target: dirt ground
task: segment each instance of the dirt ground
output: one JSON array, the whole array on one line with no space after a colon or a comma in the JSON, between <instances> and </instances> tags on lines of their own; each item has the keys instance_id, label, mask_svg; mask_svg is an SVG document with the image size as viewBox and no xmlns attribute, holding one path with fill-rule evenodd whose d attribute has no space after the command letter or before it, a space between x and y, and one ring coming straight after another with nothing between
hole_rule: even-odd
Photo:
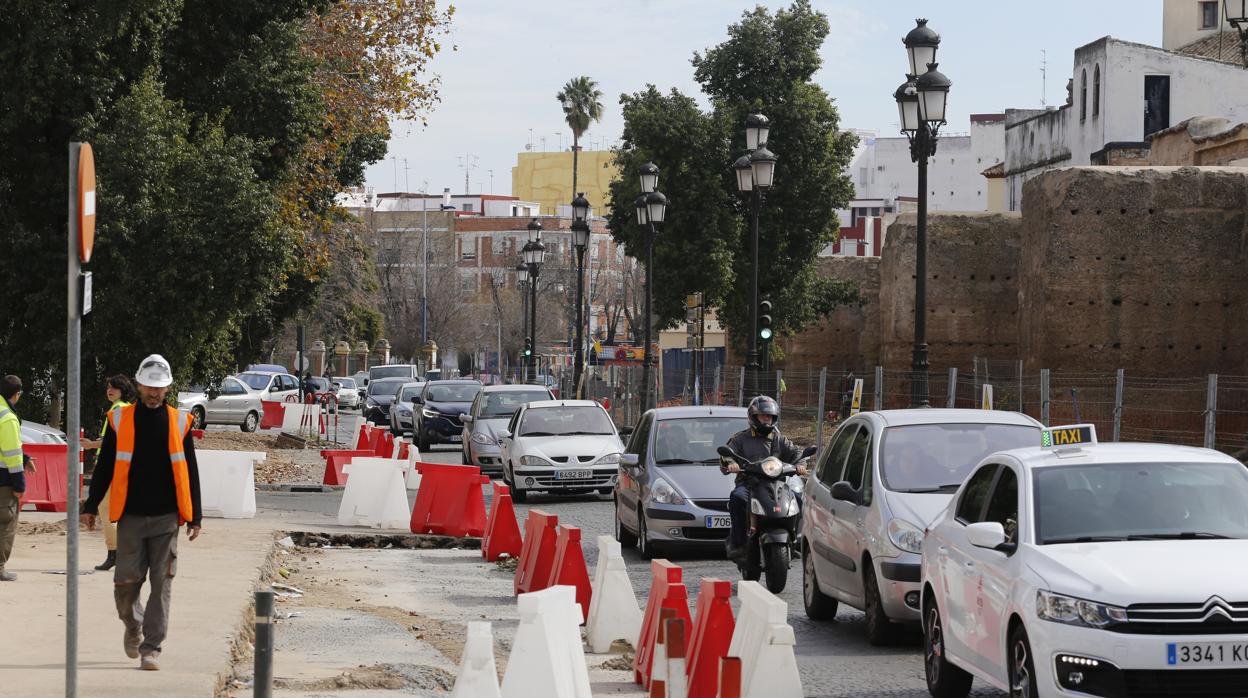
<instances>
[{"instance_id":1,"label":"dirt ground","mask_svg":"<svg viewBox=\"0 0 1248 698\"><path fill-rule=\"evenodd\" d=\"M273 435L226 431L208 431L196 444L197 449L208 450L263 451L268 454L266 461L256 467L255 479L258 484L293 483L320 483L324 473L324 464L319 454L319 448L311 447L305 449L279 448L277 444L278 437Z\"/></svg>"}]
</instances>

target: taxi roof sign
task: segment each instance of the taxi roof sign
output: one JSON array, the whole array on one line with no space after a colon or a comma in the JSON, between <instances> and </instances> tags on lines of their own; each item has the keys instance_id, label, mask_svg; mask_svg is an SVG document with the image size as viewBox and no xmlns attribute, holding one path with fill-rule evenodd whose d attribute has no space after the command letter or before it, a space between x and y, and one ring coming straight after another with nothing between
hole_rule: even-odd
<instances>
[{"instance_id":1,"label":"taxi roof sign","mask_svg":"<svg viewBox=\"0 0 1248 698\"><path fill-rule=\"evenodd\" d=\"M1068 449L1097 444L1095 426L1091 424L1078 424L1046 428L1041 431L1041 447L1057 450Z\"/></svg>"}]
</instances>

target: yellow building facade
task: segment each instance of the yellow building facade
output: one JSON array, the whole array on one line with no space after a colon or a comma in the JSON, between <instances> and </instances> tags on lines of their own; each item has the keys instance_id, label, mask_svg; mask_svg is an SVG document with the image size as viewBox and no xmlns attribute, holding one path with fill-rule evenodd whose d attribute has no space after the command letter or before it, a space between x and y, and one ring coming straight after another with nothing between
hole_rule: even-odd
<instances>
[{"instance_id":1,"label":"yellow building facade","mask_svg":"<svg viewBox=\"0 0 1248 698\"><path fill-rule=\"evenodd\" d=\"M523 152L518 154L517 164L512 170L512 195L523 201L538 202L542 215L556 215L558 206L569 206L575 195L572 188L573 155L570 150L566 152ZM584 193L596 215L604 215L609 191L609 185L617 173L613 164L614 154L610 151L582 151L579 155L577 188Z\"/></svg>"}]
</instances>

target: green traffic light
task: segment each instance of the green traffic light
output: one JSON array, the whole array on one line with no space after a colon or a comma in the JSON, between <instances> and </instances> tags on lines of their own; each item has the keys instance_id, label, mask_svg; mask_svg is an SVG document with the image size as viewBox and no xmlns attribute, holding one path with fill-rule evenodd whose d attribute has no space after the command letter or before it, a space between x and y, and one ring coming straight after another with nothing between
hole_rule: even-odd
<instances>
[{"instance_id":1,"label":"green traffic light","mask_svg":"<svg viewBox=\"0 0 1248 698\"><path fill-rule=\"evenodd\" d=\"M769 340L773 337L773 332L771 328L762 328L759 333L762 340Z\"/></svg>"}]
</instances>

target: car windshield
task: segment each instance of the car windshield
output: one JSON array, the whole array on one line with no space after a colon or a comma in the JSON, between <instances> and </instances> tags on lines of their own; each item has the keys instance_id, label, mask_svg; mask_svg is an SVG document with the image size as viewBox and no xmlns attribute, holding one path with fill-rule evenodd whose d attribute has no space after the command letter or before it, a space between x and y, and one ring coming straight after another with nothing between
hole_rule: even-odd
<instances>
[{"instance_id":1,"label":"car windshield","mask_svg":"<svg viewBox=\"0 0 1248 698\"><path fill-rule=\"evenodd\" d=\"M339 387L347 389L356 389L356 384L354 380L355 379L343 377L336 377L332 380L340 385Z\"/></svg>"},{"instance_id":2,"label":"car windshield","mask_svg":"<svg viewBox=\"0 0 1248 698\"><path fill-rule=\"evenodd\" d=\"M444 384L440 385L428 385L425 391L424 399L429 402L443 402L462 403L471 402L483 386L476 384Z\"/></svg>"},{"instance_id":3,"label":"car windshield","mask_svg":"<svg viewBox=\"0 0 1248 698\"><path fill-rule=\"evenodd\" d=\"M309 379L309 380L315 391L328 391L330 388L330 382L326 379L322 377L314 377Z\"/></svg>"},{"instance_id":4,"label":"car windshield","mask_svg":"<svg viewBox=\"0 0 1248 698\"><path fill-rule=\"evenodd\" d=\"M543 407L526 411L518 428L519 436L605 435L614 435L615 431L610 419L602 408L595 406L565 406Z\"/></svg>"},{"instance_id":5,"label":"car windshield","mask_svg":"<svg viewBox=\"0 0 1248 698\"><path fill-rule=\"evenodd\" d=\"M272 377L270 374L252 373L244 372L234 377L246 385L253 390L263 390L267 388Z\"/></svg>"},{"instance_id":6,"label":"car windshield","mask_svg":"<svg viewBox=\"0 0 1248 698\"><path fill-rule=\"evenodd\" d=\"M1120 464L1052 467L1036 469L1033 474L1036 518L1036 539L1039 544L1103 541L1203 538L1248 538L1248 470L1236 463L1175 463Z\"/></svg>"},{"instance_id":7,"label":"car windshield","mask_svg":"<svg viewBox=\"0 0 1248 698\"><path fill-rule=\"evenodd\" d=\"M370 381L384 378L397 377L412 377L412 368L407 365L394 365L392 366L382 366L370 368L369 371Z\"/></svg>"},{"instance_id":8,"label":"car windshield","mask_svg":"<svg viewBox=\"0 0 1248 698\"><path fill-rule=\"evenodd\" d=\"M900 492L955 492L978 462L991 453L1038 444L1039 428L1021 425L948 423L901 426L886 428L882 440L880 458L883 481L889 490Z\"/></svg>"},{"instance_id":9,"label":"car windshield","mask_svg":"<svg viewBox=\"0 0 1248 698\"><path fill-rule=\"evenodd\" d=\"M514 391L488 392L484 397L484 404L480 407L479 417L484 418L499 418L510 417L523 405L530 402L550 399L550 393L545 390L518 390Z\"/></svg>"},{"instance_id":10,"label":"car windshield","mask_svg":"<svg viewBox=\"0 0 1248 698\"><path fill-rule=\"evenodd\" d=\"M733 434L747 427L747 420L743 417L700 417L696 418L660 420L655 424L657 432L654 451L654 462L658 465L678 465L694 463L707 464L719 464L719 458L715 450L727 442Z\"/></svg>"},{"instance_id":11,"label":"car windshield","mask_svg":"<svg viewBox=\"0 0 1248 698\"><path fill-rule=\"evenodd\" d=\"M424 387L422 383L421 385L407 386L402 389L399 395L399 400L405 402L411 402L413 398L420 395Z\"/></svg>"},{"instance_id":12,"label":"car windshield","mask_svg":"<svg viewBox=\"0 0 1248 698\"><path fill-rule=\"evenodd\" d=\"M378 396L382 396L395 395L403 384L401 381L379 381L375 380L370 382L367 390L369 395Z\"/></svg>"}]
</instances>

